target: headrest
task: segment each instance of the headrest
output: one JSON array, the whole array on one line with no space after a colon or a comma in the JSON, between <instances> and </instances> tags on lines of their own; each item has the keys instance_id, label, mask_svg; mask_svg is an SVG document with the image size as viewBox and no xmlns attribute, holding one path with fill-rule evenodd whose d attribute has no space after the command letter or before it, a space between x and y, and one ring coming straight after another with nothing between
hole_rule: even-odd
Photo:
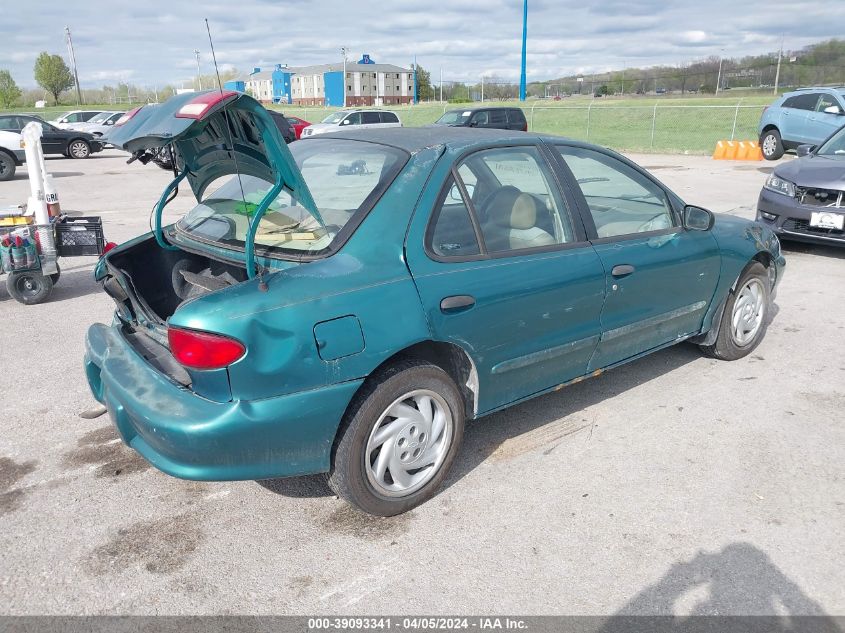
<instances>
[{"instance_id":1,"label":"headrest","mask_svg":"<svg viewBox=\"0 0 845 633\"><path fill-rule=\"evenodd\" d=\"M535 198L529 194L521 192L516 188L511 186L506 186L496 192L488 208L488 216L490 221L498 225L521 230L532 228L536 225L537 210Z\"/></svg>"}]
</instances>

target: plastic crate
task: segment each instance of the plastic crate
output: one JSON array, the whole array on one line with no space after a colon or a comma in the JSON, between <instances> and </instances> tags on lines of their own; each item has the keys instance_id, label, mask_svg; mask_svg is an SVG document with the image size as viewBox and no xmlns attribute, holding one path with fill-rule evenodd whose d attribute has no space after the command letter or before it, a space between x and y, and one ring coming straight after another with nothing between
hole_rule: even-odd
<instances>
[{"instance_id":1,"label":"plastic crate","mask_svg":"<svg viewBox=\"0 0 845 633\"><path fill-rule=\"evenodd\" d=\"M55 230L57 254L62 257L91 255L96 256L103 255L105 244L101 218L96 216L69 218L54 225Z\"/></svg>"}]
</instances>

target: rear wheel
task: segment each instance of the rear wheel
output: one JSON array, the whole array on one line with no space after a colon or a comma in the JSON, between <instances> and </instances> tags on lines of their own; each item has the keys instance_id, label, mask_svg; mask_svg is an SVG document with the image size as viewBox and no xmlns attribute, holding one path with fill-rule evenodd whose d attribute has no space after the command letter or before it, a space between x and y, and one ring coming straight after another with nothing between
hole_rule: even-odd
<instances>
[{"instance_id":1,"label":"rear wheel","mask_svg":"<svg viewBox=\"0 0 845 633\"><path fill-rule=\"evenodd\" d=\"M53 282L50 277L34 271L10 272L7 279L7 289L10 295L18 302L27 305L33 305L41 303L48 299L53 288Z\"/></svg>"},{"instance_id":2,"label":"rear wheel","mask_svg":"<svg viewBox=\"0 0 845 633\"><path fill-rule=\"evenodd\" d=\"M767 269L761 263L755 262L746 269L729 295L719 326L719 332L713 344L700 347L707 355L724 360L736 360L747 355L757 347L765 335L769 313L770 280Z\"/></svg>"},{"instance_id":3,"label":"rear wheel","mask_svg":"<svg viewBox=\"0 0 845 633\"><path fill-rule=\"evenodd\" d=\"M441 484L453 462L462 441L464 425L464 406L459 390L448 374L439 367L421 360L408 360L390 367L373 378L354 399L344 419L335 448L328 483L337 494L364 511L379 516L391 516L407 511L429 499Z\"/></svg>"},{"instance_id":4,"label":"rear wheel","mask_svg":"<svg viewBox=\"0 0 845 633\"><path fill-rule=\"evenodd\" d=\"M760 146L763 156L768 160L778 160L784 155L784 148L782 140L778 130L773 128L764 132L760 138Z\"/></svg>"},{"instance_id":5,"label":"rear wheel","mask_svg":"<svg viewBox=\"0 0 845 633\"><path fill-rule=\"evenodd\" d=\"M89 157L91 152L89 144L84 140L78 139L71 142L68 147L68 154L71 158L78 159L84 159Z\"/></svg>"},{"instance_id":6,"label":"rear wheel","mask_svg":"<svg viewBox=\"0 0 845 633\"><path fill-rule=\"evenodd\" d=\"M6 181L10 180L14 177L16 170L16 165L14 159L3 151L0 151L0 181Z\"/></svg>"}]
</instances>

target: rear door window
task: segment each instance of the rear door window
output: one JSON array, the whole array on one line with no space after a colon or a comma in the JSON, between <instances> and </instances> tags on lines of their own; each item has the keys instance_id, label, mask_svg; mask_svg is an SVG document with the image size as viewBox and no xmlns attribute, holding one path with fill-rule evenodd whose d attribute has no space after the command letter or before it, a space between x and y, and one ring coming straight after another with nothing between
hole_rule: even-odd
<instances>
[{"instance_id":1,"label":"rear door window","mask_svg":"<svg viewBox=\"0 0 845 633\"><path fill-rule=\"evenodd\" d=\"M804 110L814 110L818 101L819 93L809 93L792 96L784 102L783 107Z\"/></svg>"},{"instance_id":2,"label":"rear door window","mask_svg":"<svg viewBox=\"0 0 845 633\"><path fill-rule=\"evenodd\" d=\"M377 124L381 122L381 118L378 112L364 112L362 118L363 124Z\"/></svg>"},{"instance_id":3,"label":"rear door window","mask_svg":"<svg viewBox=\"0 0 845 633\"><path fill-rule=\"evenodd\" d=\"M427 240L432 252L439 257L462 257L480 254L480 250L476 233L469 212L469 205L461 190L452 177L450 177L441 195L433 221L429 229L429 236Z\"/></svg>"},{"instance_id":4,"label":"rear door window","mask_svg":"<svg viewBox=\"0 0 845 633\"><path fill-rule=\"evenodd\" d=\"M507 124L507 116L504 110L490 110L490 125L495 127L499 126L503 126Z\"/></svg>"},{"instance_id":5,"label":"rear door window","mask_svg":"<svg viewBox=\"0 0 845 633\"><path fill-rule=\"evenodd\" d=\"M517 109L513 109L508 111L509 122L513 124L517 124L521 125L526 123L525 117L522 111Z\"/></svg>"},{"instance_id":6,"label":"rear door window","mask_svg":"<svg viewBox=\"0 0 845 633\"><path fill-rule=\"evenodd\" d=\"M381 112L381 119L383 123L399 123L398 118L396 114L391 112Z\"/></svg>"}]
</instances>

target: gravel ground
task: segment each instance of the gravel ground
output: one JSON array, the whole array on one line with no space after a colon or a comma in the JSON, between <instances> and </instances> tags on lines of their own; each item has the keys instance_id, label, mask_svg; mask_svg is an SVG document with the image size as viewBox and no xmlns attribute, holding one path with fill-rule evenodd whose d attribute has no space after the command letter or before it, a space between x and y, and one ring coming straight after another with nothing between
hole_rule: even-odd
<instances>
[{"instance_id":1,"label":"gravel ground","mask_svg":"<svg viewBox=\"0 0 845 633\"><path fill-rule=\"evenodd\" d=\"M109 322L113 304L91 280L92 258L65 259L62 278L49 303L24 308L0 288L0 324L6 361L0 453L0 614L180 614L437 613L612 614L616 613L845 614L845 588L842 566L845 543L845 359L843 355L845 250L787 245L788 268L777 299L778 312L764 342L751 356L731 364L705 358L691 345L677 346L558 392L469 424L464 448L444 489L428 503L403 516L385 520L362 516L334 498L317 476L273 482L197 483L178 480L157 472L119 442L106 417L84 420L77 415L93 405L82 371L83 335L90 322ZM107 237L118 242L147 230L149 210L169 177L155 166L126 165L124 154L109 150L84 161L49 159L65 211L103 216ZM702 156L633 156L691 203L750 218L769 164L716 162ZM0 183L0 206L25 200L29 188L24 168L12 182ZM177 212L192 206L185 193L172 205Z\"/></svg>"}]
</instances>

